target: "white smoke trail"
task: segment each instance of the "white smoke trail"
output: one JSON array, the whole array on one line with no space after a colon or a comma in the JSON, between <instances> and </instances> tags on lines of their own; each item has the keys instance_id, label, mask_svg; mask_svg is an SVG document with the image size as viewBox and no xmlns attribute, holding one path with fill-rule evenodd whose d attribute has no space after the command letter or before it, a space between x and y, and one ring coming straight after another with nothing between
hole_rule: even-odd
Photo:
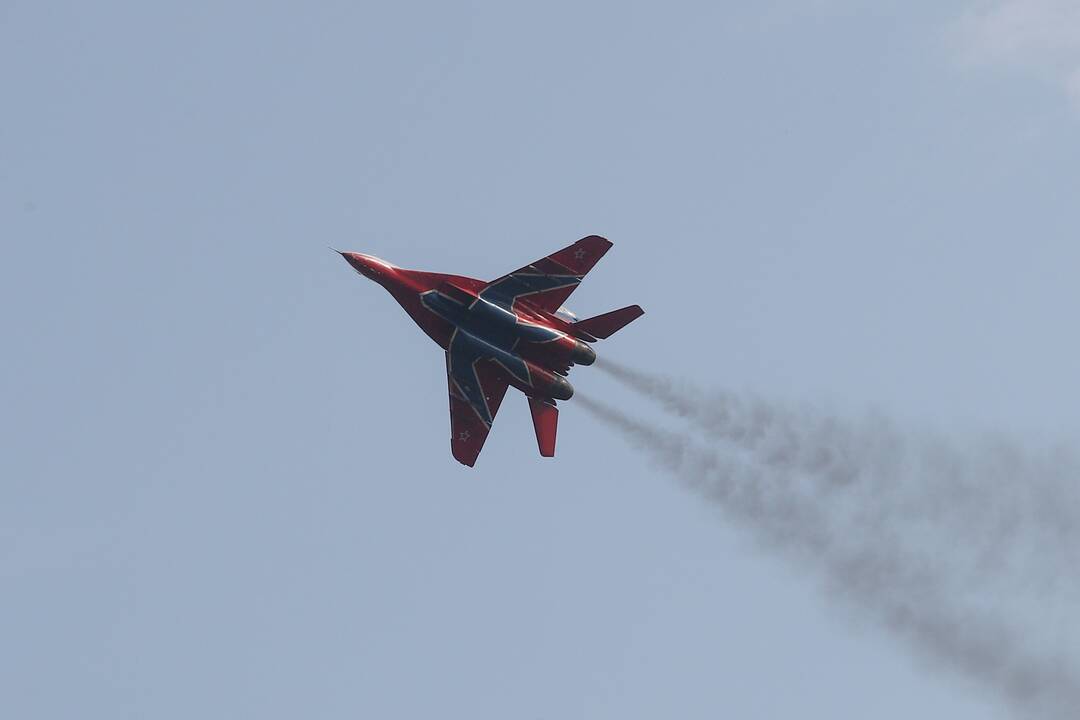
<instances>
[{"instance_id":1,"label":"white smoke trail","mask_svg":"<svg viewBox=\"0 0 1080 720\"><path fill-rule=\"evenodd\" d=\"M605 361L599 367L634 390L655 401L670 412L689 421L704 434L750 455L758 464L774 470L778 481L789 482L801 477L813 483L816 496L827 495L832 498L831 514L845 510L851 523L872 526L902 516L906 541L917 542L917 536L932 541L924 549L937 555L941 532L980 557L955 570L972 569L981 580L1019 581L1042 592L1075 591L1080 599L1080 502L1080 469L1069 454L1060 450L1034 458L1003 438L964 443L899 429L879 416L854 425L833 417L792 411L780 405L721 392L706 392ZM989 565L1003 571L984 573Z\"/></svg>"},{"instance_id":2,"label":"white smoke trail","mask_svg":"<svg viewBox=\"0 0 1080 720\"><path fill-rule=\"evenodd\" d=\"M586 397L580 403L651 456L662 467L720 507L767 545L821 571L830 588L928 657L948 665L999 693L1024 717L1073 718L1080 716L1080 677L1067 650L1068 639L1054 643L1055 634L1075 627L1077 538L1080 533L1080 506L1076 502L1076 466L1067 458L1053 456L1037 462L1002 440L982 444L975 454L940 439L900 431L881 419L857 425L722 393L705 393L608 362L601 365L614 377L702 430L709 445L642 423Z\"/></svg>"}]
</instances>

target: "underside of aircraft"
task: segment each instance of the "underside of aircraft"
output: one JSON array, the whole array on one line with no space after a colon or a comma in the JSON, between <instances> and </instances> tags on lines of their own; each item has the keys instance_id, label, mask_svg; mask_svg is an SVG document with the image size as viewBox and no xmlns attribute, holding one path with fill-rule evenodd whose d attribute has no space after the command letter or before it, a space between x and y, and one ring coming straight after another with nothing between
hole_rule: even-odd
<instances>
[{"instance_id":1,"label":"underside of aircraft","mask_svg":"<svg viewBox=\"0 0 1080 720\"><path fill-rule=\"evenodd\" d=\"M386 288L426 334L445 350L451 421L451 449L456 460L473 467L483 446L508 387L514 386L528 397L540 454L554 457L558 419L557 401L570 399L574 391L566 377L573 365L591 365L597 358L591 344L606 339L645 312L636 304L581 321L563 305L584 277L613 244L595 234L491 282L460 276L403 269L369 255L347 252L340 253L355 270Z\"/></svg>"}]
</instances>

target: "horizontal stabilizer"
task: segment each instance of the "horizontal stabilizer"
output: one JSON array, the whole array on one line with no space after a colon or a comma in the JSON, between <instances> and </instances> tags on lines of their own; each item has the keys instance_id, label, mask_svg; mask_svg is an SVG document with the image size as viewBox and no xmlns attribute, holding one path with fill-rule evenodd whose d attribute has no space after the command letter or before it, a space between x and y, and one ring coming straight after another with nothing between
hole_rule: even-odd
<instances>
[{"instance_id":1,"label":"horizontal stabilizer","mask_svg":"<svg viewBox=\"0 0 1080 720\"><path fill-rule=\"evenodd\" d=\"M583 331L597 338L606 339L645 313L639 305L632 305L597 316L582 320L574 324L575 329Z\"/></svg>"},{"instance_id":2,"label":"horizontal stabilizer","mask_svg":"<svg viewBox=\"0 0 1080 720\"><path fill-rule=\"evenodd\" d=\"M550 401L529 397L529 403L540 454L544 457L554 457L555 449L557 430L558 410L554 403Z\"/></svg>"}]
</instances>

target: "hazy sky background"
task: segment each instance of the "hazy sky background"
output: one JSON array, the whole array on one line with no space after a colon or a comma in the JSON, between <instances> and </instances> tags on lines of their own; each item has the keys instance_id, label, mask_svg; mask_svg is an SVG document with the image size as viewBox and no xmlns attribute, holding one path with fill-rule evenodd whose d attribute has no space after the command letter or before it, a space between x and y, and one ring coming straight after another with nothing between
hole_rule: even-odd
<instances>
[{"instance_id":1,"label":"hazy sky background","mask_svg":"<svg viewBox=\"0 0 1080 720\"><path fill-rule=\"evenodd\" d=\"M450 458L444 360L383 290L355 275L326 245L373 253L404 266L492 278L594 232L616 244L570 302L584 316L638 301L649 314L598 348L603 356L707 384L858 412L869 408L942 432L1001 431L1038 446L1080 440L1080 345L1075 328L1080 292L1080 9L1069 1L629 3L62 3L0 2L0 235L3 239L0 497L0 696L7 716L22 718L508 718L1007 718L993 697L916 659L876 628L855 626L810 576L764 553L569 402L562 411L558 459L538 458L524 398L510 393L476 470ZM577 390L650 416L655 412L594 370L572 376Z\"/></svg>"}]
</instances>

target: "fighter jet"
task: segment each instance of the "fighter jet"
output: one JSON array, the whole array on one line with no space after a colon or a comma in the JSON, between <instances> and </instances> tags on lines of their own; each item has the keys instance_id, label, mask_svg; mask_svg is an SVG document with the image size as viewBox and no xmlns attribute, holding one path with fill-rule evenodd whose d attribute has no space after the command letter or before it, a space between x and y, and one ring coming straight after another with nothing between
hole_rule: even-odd
<instances>
[{"instance_id":1,"label":"fighter jet","mask_svg":"<svg viewBox=\"0 0 1080 720\"><path fill-rule=\"evenodd\" d=\"M383 286L431 339L444 349L449 389L452 455L460 462L472 468L477 460L509 385L527 395L540 454L549 458L555 454L558 413L556 401L570 399L574 391L565 376L574 365L591 365L597 357L590 344L607 338L644 313L636 304L581 321L562 304L613 244L600 236L588 236L561 250L491 282L461 276L402 269L370 255L338 251L356 271Z\"/></svg>"}]
</instances>

